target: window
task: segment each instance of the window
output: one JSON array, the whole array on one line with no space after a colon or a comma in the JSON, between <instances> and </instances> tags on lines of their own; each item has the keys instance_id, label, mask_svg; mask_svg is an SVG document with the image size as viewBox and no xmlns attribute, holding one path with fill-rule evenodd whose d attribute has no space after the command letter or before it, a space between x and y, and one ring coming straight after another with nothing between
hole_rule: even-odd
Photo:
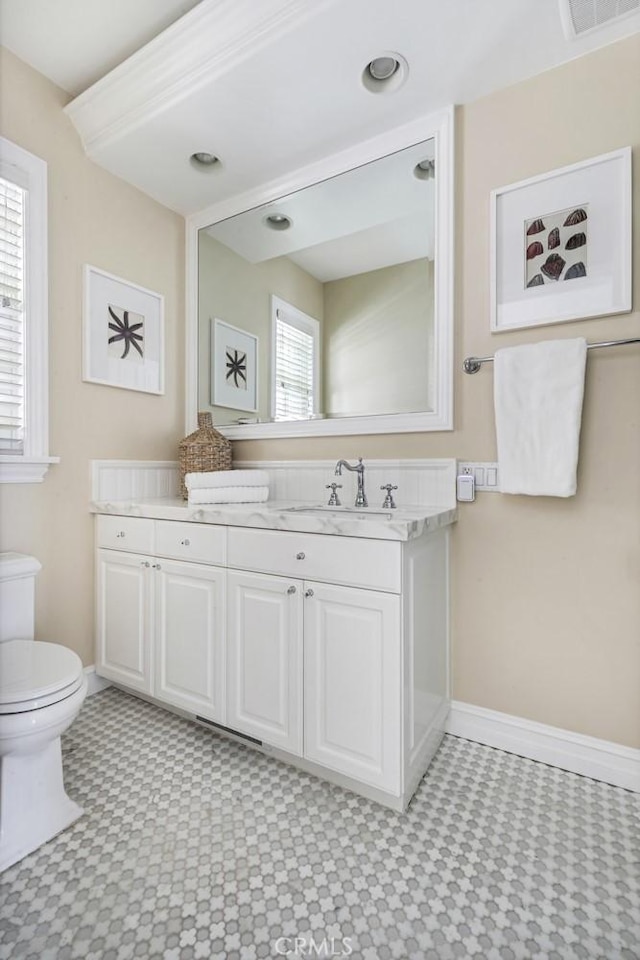
<instances>
[{"instance_id":1,"label":"window","mask_svg":"<svg viewBox=\"0 0 640 960\"><path fill-rule=\"evenodd\" d=\"M272 393L271 416L276 421L309 419L318 413L319 405L319 322L274 295L272 299L272 320L273 338L272 361Z\"/></svg>"},{"instance_id":2,"label":"window","mask_svg":"<svg viewBox=\"0 0 640 960\"><path fill-rule=\"evenodd\" d=\"M24 353L23 323L24 291L24 233L25 191L9 180L0 177L0 447L0 452L7 454L22 454L24 445L24 390L23 375Z\"/></svg>"},{"instance_id":3,"label":"window","mask_svg":"<svg viewBox=\"0 0 640 960\"><path fill-rule=\"evenodd\" d=\"M47 221L47 164L5 138L0 138L0 482L38 482L42 480L50 463L57 460L48 456L48 400Z\"/></svg>"}]
</instances>

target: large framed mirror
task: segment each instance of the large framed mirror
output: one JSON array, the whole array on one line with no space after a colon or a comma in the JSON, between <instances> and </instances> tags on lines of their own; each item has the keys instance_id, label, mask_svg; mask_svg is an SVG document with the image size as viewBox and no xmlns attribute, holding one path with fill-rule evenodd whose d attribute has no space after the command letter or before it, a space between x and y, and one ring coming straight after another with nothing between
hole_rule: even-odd
<instances>
[{"instance_id":1,"label":"large framed mirror","mask_svg":"<svg viewBox=\"0 0 640 960\"><path fill-rule=\"evenodd\" d=\"M453 108L404 126L297 172L294 176L208 208L187 220L187 430L195 428L197 411L210 410L217 427L230 439L452 430L453 230L453 112Z\"/></svg>"}]
</instances>

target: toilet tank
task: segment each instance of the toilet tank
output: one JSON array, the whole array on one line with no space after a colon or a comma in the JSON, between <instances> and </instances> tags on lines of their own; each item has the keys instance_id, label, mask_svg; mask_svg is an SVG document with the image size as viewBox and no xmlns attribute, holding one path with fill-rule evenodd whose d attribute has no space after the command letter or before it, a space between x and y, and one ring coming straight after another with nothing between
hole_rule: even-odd
<instances>
[{"instance_id":1,"label":"toilet tank","mask_svg":"<svg viewBox=\"0 0 640 960\"><path fill-rule=\"evenodd\" d=\"M35 594L35 578L42 566L35 557L17 553L0 553L0 642L14 638L34 639Z\"/></svg>"}]
</instances>

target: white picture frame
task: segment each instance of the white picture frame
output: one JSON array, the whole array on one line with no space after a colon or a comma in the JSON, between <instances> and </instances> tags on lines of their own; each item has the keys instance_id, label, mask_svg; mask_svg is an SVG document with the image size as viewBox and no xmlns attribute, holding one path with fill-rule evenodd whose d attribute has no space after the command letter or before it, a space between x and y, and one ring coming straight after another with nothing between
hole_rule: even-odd
<instances>
[{"instance_id":1,"label":"white picture frame","mask_svg":"<svg viewBox=\"0 0 640 960\"><path fill-rule=\"evenodd\" d=\"M223 407L245 412L257 413L258 403L257 368L258 346L258 337L216 318L211 318L211 405Z\"/></svg>"},{"instance_id":2,"label":"white picture frame","mask_svg":"<svg viewBox=\"0 0 640 960\"><path fill-rule=\"evenodd\" d=\"M491 332L497 332L585 319L630 311L632 306L631 233L632 196L631 179L631 146L494 190L491 194L491 265L490 306Z\"/></svg>"},{"instance_id":3,"label":"white picture frame","mask_svg":"<svg viewBox=\"0 0 640 960\"><path fill-rule=\"evenodd\" d=\"M164 393L164 299L162 295L87 264L84 268L83 341L83 380L98 384L160 395Z\"/></svg>"}]
</instances>

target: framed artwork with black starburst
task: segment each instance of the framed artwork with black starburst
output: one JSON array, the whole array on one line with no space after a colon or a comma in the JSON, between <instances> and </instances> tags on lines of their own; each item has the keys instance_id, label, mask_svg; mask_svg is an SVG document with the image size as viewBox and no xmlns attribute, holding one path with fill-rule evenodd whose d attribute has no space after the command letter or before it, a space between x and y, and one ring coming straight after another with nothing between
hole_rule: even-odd
<instances>
[{"instance_id":1,"label":"framed artwork with black starburst","mask_svg":"<svg viewBox=\"0 0 640 960\"><path fill-rule=\"evenodd\" d=\"M89 265L85 265L84 272L83 347L83 380L108 386L158 394L164 393L164 299L162 295Z\"/></svg>"}]
</instances>

